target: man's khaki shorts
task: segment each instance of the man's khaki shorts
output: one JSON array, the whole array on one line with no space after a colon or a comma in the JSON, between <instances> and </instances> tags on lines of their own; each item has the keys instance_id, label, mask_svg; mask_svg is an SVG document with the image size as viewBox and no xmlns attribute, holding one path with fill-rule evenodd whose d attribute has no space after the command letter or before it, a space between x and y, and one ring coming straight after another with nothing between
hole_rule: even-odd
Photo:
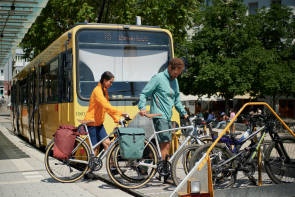
<instances>
[{"instance_id":1,"label":"man's khaki shorts","mask_svg":"<svg viewBox=\"0 0 295 197\"><path fill-rule=\"evenodd\" d=\"M164 119L158 118L154 118L153 120L155 131L159 131L171 129L172 127L171 121ZM171 131L166 131L168 132L165 132L157 134L159 142L159 143L166 142L170 142L172 138Z\"/></svg>"}]
</instances>

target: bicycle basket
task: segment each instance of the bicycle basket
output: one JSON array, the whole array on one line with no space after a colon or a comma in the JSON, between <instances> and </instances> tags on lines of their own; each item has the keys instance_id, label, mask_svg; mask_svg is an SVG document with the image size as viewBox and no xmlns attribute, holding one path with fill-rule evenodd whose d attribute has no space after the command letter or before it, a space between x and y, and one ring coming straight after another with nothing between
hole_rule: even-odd
<instances>
[{"instance_id":1,"label":"bicycle basket","mask_svg":"<svg viewBox=\"0 0 295 197\"><path fill-rule=\"evenodd\" d=\"M145 133L144 129L140 128L129 128L121 127L123 128L118 128L119 137L120 153L121 157L124 159L132 160L134 159L138 159L142 158L143 154L144 147Z\"/></svg>"}]
</instances>

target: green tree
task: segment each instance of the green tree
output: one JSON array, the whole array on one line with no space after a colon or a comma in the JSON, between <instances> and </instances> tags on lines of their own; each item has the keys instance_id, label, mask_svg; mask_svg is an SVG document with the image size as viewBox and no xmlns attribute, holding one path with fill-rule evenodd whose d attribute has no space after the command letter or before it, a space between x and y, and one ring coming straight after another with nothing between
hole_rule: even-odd
<instances>
[{"instance_id":1,"label":"green tree","mask_svg":"<svg viewBox=\"0 0 295 197\"><path fill-rule=\"evenodd\" d=\"M256 70L259 75L259 79L253 87L253 92L261 96L271 96L273 101L273 108L277 102L277 97L283 95L287 96L295 94L295 84L294 80L295 64L295 48L294 44L295 36L295 21L291 9L280 5L275 4L269 9L264 9L260 10L256 17L256 18L259 23L259 32L256 37L262 42L264 49L269 51L269 56L264 58L273 59L270 63L260 67Z\"/></svg>"},{"instance_id":2,"label":"green tree","mask_svg":"<svg viewBox=\"0 0 295 197\"><path fill-rule=\"evenodd\" d=\"M27 56L31 53L36 56L63 33L72 27L76 22L83 22L86 20L89 22L97 22L97 18L101 16L101 23L124 24L135 24L135 20L136 16L142 16L142 25L158 26L169 29L172 33L176 44L182 45L185 41L187 37L187 29L191 27L193 23L192 19L193 19L196 12L198 10L199 2L194 0L189 0L185 1L179 0L120 0L115 1L106 0L104 8L103 10L103 1L83 0L49 0L48 5L43 10L22 41L21 46L24 50Z\"/></svg>"},{"instance_id":3,"label":"green tree","mask_svg":"<svg viewBox=\"0 0 295 197\"><path fill-rule=\"evenodd\" d=\"M294 95L295 83L293 79L295 50L294 45L294 36L295 26L290 9L282 6L274 5L269 9L263 9L256 15L246 16L246 9L239 0L235 0L225 3L221 0L214 0L212 6L206 8L200 13L196 19L198 27L192 39L190 50L190 55L191 65L187 72L182 77L180 81L181 89L187 94L196 94L200 95L209 94L219 94L225 98L226 102L236 95L250 93L254 96L272 96L274 102L277 96L284 95Z\"/></svg>"},{"instance_id":4,"label":"green tree","mask_svg":"<svg viewBox=\"0 0 295 197\"><path fill-rule=\"evenodd\" d=\"M196 31L192 39L192 43L190 48L191 60L191 65L186 73L181 77L181 87L185 94L186 93L202 95L206 94L210 95L214 94L218 94L224 97L228 106L228 101L236 95L239 95L249 91L251 87L251 82L248 78L253 78L251 72L247 72L250 68L242 60L251 58L246 55L255 53L250 49L253 47L259 46L259 41L250 33L250 28L247 19L246 12L246 8L241 1L235 0L226 3L222 0L213 1L213 6L205 7L197 18L197 26Z\"/></svg>"},{"instance_id":5,"label":"green tree","mask_svg":"<svg viewBox=\"0 0 295 197\"><path fill-rule=\"evenodd\" d=\"M25 36L20 45L24 50L26 57L35 57L41 52L63 33L65 32L76 23L80 22L80 23L86 20L89 22L95 22L97 15L97 10L95 9L97 6L97 2L89 0L49 0L48 4L42 11L39 17L38 17Z\"/></svg>"}]
</instances>

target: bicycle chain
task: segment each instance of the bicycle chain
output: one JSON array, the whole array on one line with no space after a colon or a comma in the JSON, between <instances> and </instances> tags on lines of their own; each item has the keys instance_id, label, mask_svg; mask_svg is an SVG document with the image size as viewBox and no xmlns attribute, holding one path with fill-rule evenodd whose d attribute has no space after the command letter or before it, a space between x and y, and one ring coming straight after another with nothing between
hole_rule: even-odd
<instances>
[{"instance_id":1,"label":"bicycle chain","mask_svg":"<svg viewBox=\"0 0 295 197\"><path fill-rule=\"evenodd\" d=\"M102 167L103 163L102 165L102 160L96 157L92 157L91 159L90 157L89 163L89 165L88 163L90 169L93 171L99 171Z\"/></svg>"},{"instance_id":2,"label":"bicycle chain","mask_svg":"<svg viewBox=\"0 0 295 197\"><path fill-rule=\"evenodd\" d=\"M157 171L161 177L162 176L166 177L169 176L171 173L171 163L168 161L164 161L166 160L158 162L157 167Z\"/></svg>"}]
</instances>

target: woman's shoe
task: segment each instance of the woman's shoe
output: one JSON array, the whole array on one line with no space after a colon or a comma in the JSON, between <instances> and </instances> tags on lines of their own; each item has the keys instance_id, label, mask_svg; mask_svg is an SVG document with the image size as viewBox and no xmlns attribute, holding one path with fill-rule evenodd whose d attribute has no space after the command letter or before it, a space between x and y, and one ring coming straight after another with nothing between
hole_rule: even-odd
<instances>
[{"instance_id":1,"label":"woman's shoe","mask_svg":"<svg viewBox=\"0 0 295 197\"><path fill-rule=\"evenodd\" d=\"M97 176L92 172L91 171L89 172L84 175L84 179L93 179Z\"/></svg>"},{"instance_id":2,"label":"woman's shoe","mask_svg":"<svg viewBox=\"0 0 295 197\"><path fill-rule=\"evenodd\" d=\"M118 168L111 168L110 170L112 175L116 175L119 174L119 173L117 169Z\"/></svg>"},{"instance_id":3,"label":"woman's shoe","mask_svg":"<svg viewBox=\"0 0 295 197\"><path fill-rule=\"evenodd\" d=\"M112 174L112 175L116 175L119 174L119 170L118 172L117 168L113 167L112 166L110 170ZM128 170L125 169L121 169L121 172L124 173Z\"/></svg>"}]
</instances>

